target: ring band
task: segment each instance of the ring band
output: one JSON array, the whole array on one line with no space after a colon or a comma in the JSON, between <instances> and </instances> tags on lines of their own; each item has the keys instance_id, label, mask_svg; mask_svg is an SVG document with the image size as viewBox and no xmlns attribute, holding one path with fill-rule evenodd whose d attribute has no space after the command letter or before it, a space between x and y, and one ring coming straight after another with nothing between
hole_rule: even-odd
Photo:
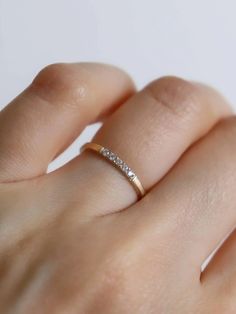
<instances>
[{"instance_id":1,"label":"ring band","mask_svg":"<svg viewBox=\"0 0 236 314\"><path fill-rule=\"evenodd\" d=\"M89 149L94 151L98 153L106 159L111 162L112 165L116 166L126 178L127 178L134 188L137 194L139 199L143 197L146 193L140 181L137 176L134 172L122 159L109 149L95 143L90 142L85 144L81 147L80 152L82 152L85 150Z\"/></svg>"}]
</instances>

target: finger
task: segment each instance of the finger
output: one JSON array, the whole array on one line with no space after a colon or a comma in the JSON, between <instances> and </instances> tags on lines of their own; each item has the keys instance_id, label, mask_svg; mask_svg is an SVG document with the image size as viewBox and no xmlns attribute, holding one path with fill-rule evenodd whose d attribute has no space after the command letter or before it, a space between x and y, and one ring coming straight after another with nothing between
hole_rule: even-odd
<instances>
[{"instance_id":1,"label":"finger","mask_svg":"<svg viewBox=\"0 0 236 314\"><path fill-rule=\"evenodd\" d=\"M236 198L235 190L236 180L236 168L235 164L236 148L235 144L236 128L236 117L226 119L217 125L207 136L197 143L183 156L179 162L159 185L149 193L149 209L145 211L145 215L148 215L154 219L154 216L160 223L164 219L167 223L173 240L172 242L175 249L179 246L182 257L181 260L193 266L192 268L199 277L201 265L212 252L216 249L219 244L232 230L236 223L236 214L235 210Z\"/></svg>"},{"instance_id":2,"label":"finger","mask_svg":"<svg viewBox=\"0 0 236 314\"><path fill-rule=\"evenodd\" d=\"M147 191L165 175L188 147L194 142L209 131L218 120L230 114L229 107L220 95L212 89L201 85L188 82L177 78L168 77L154 81L143 90L131 98L110 117L96 135L93 141L111 149L126 162L136 173ZM64 182L70 182L65 193L70 200L83 201L78 199L78 191L90 190L90 201L92 214L103 214L116 211L125 208L137 200L136 194L127 179L123 176L108 162L87 150L86 152L63 168L58 175L62 174L61 180L57 178L59 185L64 186ZM77 182L79 177L81 182ZM82 182L86 181L87 185Z\"/></svg>"},{"instance_id":3,"label":"finger","mask_svg":"<svg viewBox=\"0 0 236 314\"><path fill-rule=\"evenodd\" d=\"M40 72L29 87L0 113L0 181L10 181L31 178L39 175L45 173L48 165L55 157L60 152L68 146L78 135L86 125L102 118L113 110L134 92L134 86L130 78L123 71L111 66L101 64L89 63L80 63L76 64L56 64L48 66Z\"/></svg>"}]
</instances>

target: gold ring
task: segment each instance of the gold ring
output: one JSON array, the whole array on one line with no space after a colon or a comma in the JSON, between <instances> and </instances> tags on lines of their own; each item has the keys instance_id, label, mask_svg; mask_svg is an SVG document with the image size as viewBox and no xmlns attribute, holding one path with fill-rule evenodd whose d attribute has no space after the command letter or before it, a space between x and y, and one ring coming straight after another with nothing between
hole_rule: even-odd
<instances>
[{"instance_id":1,"label":"gold ring","mask_svg":"<svg viewBox=\"0 0 236 314\"><path fill-rule=\"evenodd\" d=\"M109 149L95 143L90 142L83 145L80 150L82 152L87 149L93 150L94 151L98 153L106 159L111 162L112 165L116 166L126 178L127 178L134 188L137 194L139 199L143 197L146 193L140 181L137 176L134 172L122 159Z\"/></svg>"}]
</instances>

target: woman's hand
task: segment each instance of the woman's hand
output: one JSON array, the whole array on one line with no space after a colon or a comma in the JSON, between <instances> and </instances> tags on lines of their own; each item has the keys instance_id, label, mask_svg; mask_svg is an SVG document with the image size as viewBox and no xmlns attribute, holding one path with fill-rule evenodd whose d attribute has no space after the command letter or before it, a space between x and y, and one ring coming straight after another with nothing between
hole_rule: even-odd
<instances>
[{"instance_id":1,"label":"woman's hand","mask_svg":"<svg viewBox=\"0 0 236 314\"><path fill-rule=\"evenodd\" d=\"M162 78L151 83L142 91L136 94L132 82L124 72L109 66L85 63L52 65L44 69L27 89L0 113L0 312L6 314L153 314L218 314L235 313L236 309L236 234L232 234L202 274L201 269L202 263L236 224L236 161L236 121L229 107L218 93L208 87L173 77ZM109 163L93 152L86 151L66 165L54 172L46 174L47 165L74 140L87 124L104 119L104 124L95 137L94 141L113 150L134 169L148 193L138 203L135 191L126 178Z\"/></svg>"}]
</instances>

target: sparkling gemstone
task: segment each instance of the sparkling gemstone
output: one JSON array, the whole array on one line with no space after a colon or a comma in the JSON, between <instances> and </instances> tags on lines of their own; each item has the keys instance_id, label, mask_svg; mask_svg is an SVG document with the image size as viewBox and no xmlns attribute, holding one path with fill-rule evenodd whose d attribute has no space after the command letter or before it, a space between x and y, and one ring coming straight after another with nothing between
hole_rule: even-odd
<instances>
[{"instance_id":1,"label":"sparkling gemstone","mask_svg":"<svg viewBox=\"0 0 236 314\"><path fill-rule=\"evenodd\" d=\"M117 156L113 153L110 153L109 158L110 160L114 161L116 157Z\"/></svg>"},{"instance_id":2,"label":"sparkling gemstone","mask_svg":"<svg viewBox=\"0 0 236 314\"><path fill-rule=\"evenodd\" d=\"M116 157L115 162L118 166L122 166L123 162L122 161L119 157Z\"/></svg>"},{"instance_id":3,"label":"sparkling gemstone","mask_svg":"<svg viewBox=\"0 0 236 314\"><path fill-rule=\"evenodd\" d=\"M110 152L108 149L104 149L103 148L102 153L104 156L109 156Z\"/></svg>"},{"instance_id":4,"label":"sparkling gemstone","mask_svg":"<svg viewBox=\"0 0 236 314\"><path fill-rule=\"evenodd\" d=\"M123 163L122 170L128 174L129 170L130 170L128 166L125 164L124 165Z\"/></svg>"},{"instance_id":5,"label":"sparkling gemstone","mask_svg":"<svg viewBox=\"0 0 236 314\"><path fill-rule=\"evenodd\" d=\"M127 174L130 179L132 179L136 176L135 175L130 169L128 173L129 174Z\"/></svg>"}]
</instances>

